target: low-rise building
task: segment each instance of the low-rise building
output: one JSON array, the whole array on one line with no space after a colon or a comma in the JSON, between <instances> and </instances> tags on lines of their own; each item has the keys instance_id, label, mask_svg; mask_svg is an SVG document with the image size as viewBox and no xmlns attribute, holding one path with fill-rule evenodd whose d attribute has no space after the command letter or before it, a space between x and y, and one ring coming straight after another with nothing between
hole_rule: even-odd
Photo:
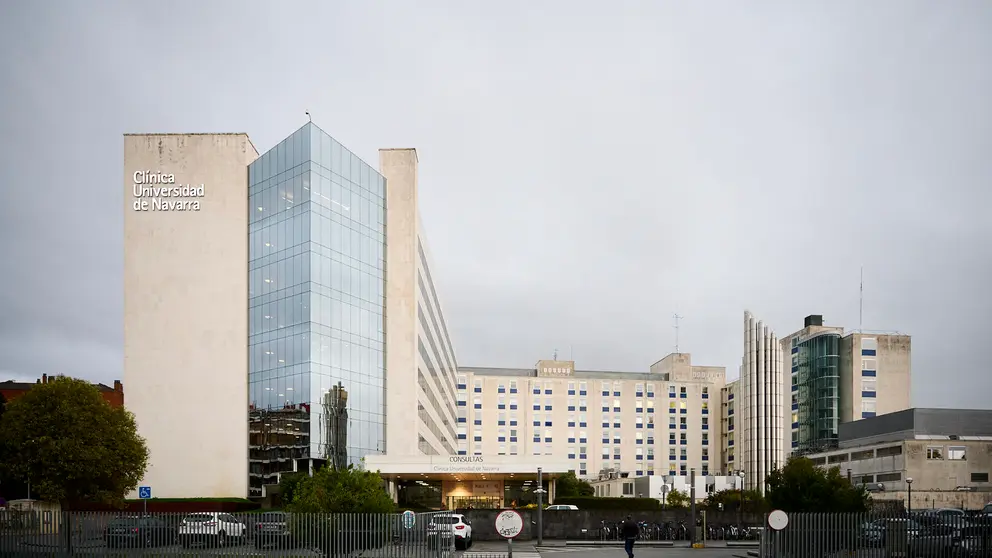
<instances>
[{"instance_id":1,"label":"low-rise building","mask_svg":"<svg viewBox=\"0 0 992 558\"><path fill-rule=\"evenodd\" d=\"M688 496L692 495L690 477L676 475L641 477L607 475L603 478L591 481L596 497L623 497L654 498L665 502L669 492L676 490ZM695 476L695 498L697 502L703 501L711 494L727 490L741 490L743 478L736 476Z\"/></svg>"},{"instance_id":2,"label":"low-rise building","mask_svg":"<svg viewBox=\"0 0 992 558\"><path fill-rule=\"evenodd\" d=\"M35 386L41 384L46 384L56 377L45 374L34 383L22 382L11 380L0 382L0 393L7 402L11 401L23 395ZM123 407L123 386L120 380L115 380L113 387L98 383L94 384L99 391L104 400L114 407Z\"/></svg>"},{"instance_id":3,"label":"low-rise building","mask_svg":"<svg viewBox=\"0 0 992 558\"><path fill-rule=\"evenodd\" d=\"M837 467L855 483L865 485L876 499L902 500L914 509L949 507L977 509L992 500L992 410L975 410L914 408L838 425L838 449L809 455L815 464L822 467Z\"/></svg>"}]
</instances>

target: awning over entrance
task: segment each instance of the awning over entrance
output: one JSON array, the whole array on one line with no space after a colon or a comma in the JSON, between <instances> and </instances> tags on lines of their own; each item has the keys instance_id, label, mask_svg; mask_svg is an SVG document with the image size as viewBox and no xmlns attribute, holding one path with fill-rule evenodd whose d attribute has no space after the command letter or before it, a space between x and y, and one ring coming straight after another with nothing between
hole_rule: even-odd
<instances>
[{"instance_id":1,"label":"awning over entrance","mask_svg":"<svg viewBox=\"0 0 992 558\"><path fill-rule=\"evenodd\" d=\"M471 480L521 480L525 478L536 478L539 466L546 480L550 480L561 474L567 473L571 468L567 461L558 461L537 456L514 456L492 455L475 456L455 455L426 455L406 456L370 455L365 458L365 467L371 471L378 471L383 478L392 479L406 478L410 479L466 481Z\"/></svg>"}]
</instances>

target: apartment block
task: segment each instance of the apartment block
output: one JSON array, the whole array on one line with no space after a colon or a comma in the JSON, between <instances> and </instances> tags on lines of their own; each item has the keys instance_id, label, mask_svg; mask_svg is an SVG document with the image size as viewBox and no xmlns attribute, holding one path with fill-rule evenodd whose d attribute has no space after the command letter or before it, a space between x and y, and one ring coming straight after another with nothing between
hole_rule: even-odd
<instances>
[{"instance_id":1,"label":"apartment block","mask_svg":"<svg viewBox=\"0 0 992 558\"><path fill-rule=\"evenodd\" d=\"M627 473L630 477L662 475L688 476L691 469L704 476L720 471L720 405L716 404L726 381L724 367L694 366L688 353L671 354L651 366L648 372L576 371L574 361L542 360L531 369L459 367L458 390L458 455L545 456L554 460L566 460L580 477L597 478L604 472Z\"/></svg>"},{"instance_id":2,"label":"apartment block","mask_svg":"<svg viewBox=\"0 0 992 558\"><path fill-rule=\"evenodd\" d=\"M910 407L911 367L911 336L902 334L858 331L845 334L844 328L824 325L822 315L810 315L805 318L804 328L784 338L781 343L783 353L788 354L790 362L790 388L783 402L786 414L791 420L791 452L803 455L837 448L839 424L906 409Z\"/></svg>"}]
</instances>

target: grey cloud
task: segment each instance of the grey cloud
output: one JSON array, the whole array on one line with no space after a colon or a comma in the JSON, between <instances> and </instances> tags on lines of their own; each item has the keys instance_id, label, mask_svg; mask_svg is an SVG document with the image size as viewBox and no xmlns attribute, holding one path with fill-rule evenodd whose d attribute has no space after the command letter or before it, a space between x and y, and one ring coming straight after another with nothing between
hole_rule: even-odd
<instances>
[{"instance_id":1,"label":"grey cloud","mask_svg":"<svg viewBox=\"0 0 992 558\"><path fill-rule=\"evenodd\" d=\"M857 328L859 268L865 266L865 328L902 330L914 335L914 398L919 405L986 406L991 386L983 351L992 280L992 226L986 216L992 197L992 108L986 101L992 88L992 8L987 2L753 3L749 5L639 2L451 3L302 2L245 6L242 2L74 2L50 11L26 2L6 8L0 26L2 108L0 164L0 371L29 377L58 370L108 383L121 374L121 133L148 131L245 131L263 151L302 124L308 109L322 127L373 164L379 147L414 146L420 150L422 210L435 264L433 270L461 364L523 366L571 346L580 368L641 370L674 348L673 313L683 314L680 345L700 363L727 366L733 376L742 352L741 315L748 307L783 335L799 328L806 313L823 313L828 322Z\"/></svg>"}]
</instances>

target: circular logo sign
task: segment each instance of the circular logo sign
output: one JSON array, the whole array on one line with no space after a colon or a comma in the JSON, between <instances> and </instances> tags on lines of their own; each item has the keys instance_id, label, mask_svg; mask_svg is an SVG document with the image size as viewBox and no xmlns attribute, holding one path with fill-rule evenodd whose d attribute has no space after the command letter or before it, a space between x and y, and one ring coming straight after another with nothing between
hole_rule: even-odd
<instances>
[{"instance_id":1,"label":"circular logo sign","mask_svg":"<svg viewBox=\"0 0 992 558\"><path fill-rule=\"evenodd\" d=\"M497 515L495 521L495 528L497 533L502 537L506 539L513 539L520 535L523 529L523 518L516 510L504 510Z\"/></svg>"},{"instance_id":2,"label":"circular logo sign","mask_svg":"<svg viewBox=\"0 0 992 558\"><path fill-rule=\"evenodd\" d=\"M416 523L416 515L413 511L407 510L402 513L402 524L404 528L409 529L413 528Z\"/></svg>"},{"instance_id":3,"label":"circular logo sign","mask_svg":"<svg viewBox=\"0 0 992 558\"><path fill-rule=\"evenodd\" d=\"M781 510L774 510L768 514L768 527L776 531L780 531L786 528L789 522L788 514Z\"/></svg>"}]
</instances>

